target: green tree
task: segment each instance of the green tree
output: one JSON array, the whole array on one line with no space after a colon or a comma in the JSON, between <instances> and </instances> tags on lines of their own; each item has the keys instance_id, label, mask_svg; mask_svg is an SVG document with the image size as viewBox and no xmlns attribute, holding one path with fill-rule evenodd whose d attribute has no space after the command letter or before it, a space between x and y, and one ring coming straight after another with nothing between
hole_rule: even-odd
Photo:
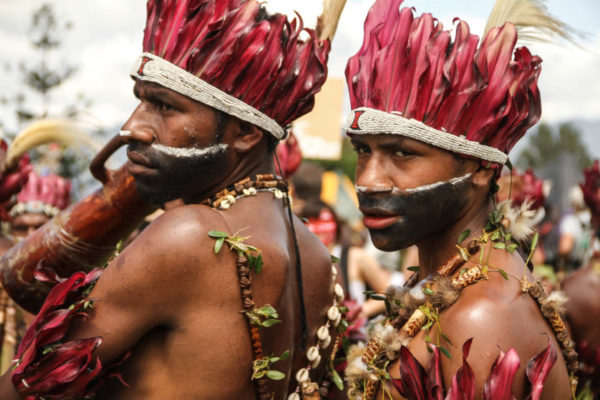
<instances>
[{"instance_id":1,"label":"green tree","mask_svg":"<svg viewBox=\"0 0 600 400\"><path fill-rule=\"evenodd\" d=\"M561 154L569 154L574 155L577 160L579 169L591 165L592 159L586 147L581 140L581 133L571 123L564 123L559 126L557 132L547 124L541 123L536 132L531 135L527 147L520 152L517 158L516 165L522 168L526 168L530 167L536 169L540 168L553 162L558 159Z\"/></svg>"},{"instance_id":2,"label":"green tree","mask_svg":"<svg viewBox=\"0 0 600 400\"><path fill-rule=\"evenodd\" d=\"M13 96L3 96L2 101L5 105L13 104L17 119L20 128L34 119L48 116L49 109L52 99L52 92L74 75L76 68L63 62L51 65L50 56L60 49L63 35L73 27L71 22L60 23L51 4L42 4L39 8L34 10L32 15L28 33L30 44L35 51L36 56L20 62L18 67L23 85ZM88 108L92 104L80 93L73 103L64 105L63 110L59 115L71 118L76 117L80 112ZM27 100L30 95L37 96L40 100L40 106L34 107Z\"/></svg>"},{"instance_id":3,"label":"green tree","mask_svg":"<svg viewBox=\"0 0 600 400\"><path fill-rule=\"evenodd\" d=\"M76 71L76 67L65 63L60 51L64 37L72 28L71 21L63 22L58 18L52 4L45 3L32 11L31 21L27 31L29 42L34 54L19 62L16 69L19 74L21 85L13 94L0 94L0 102L5 106L14 110L17 123L17 130L21 130L35 119L54 117L73 119L91 107L91 101L80 94L75 98L68 101L53 95L58 88L71 78ZM62 176L74 180L75 195L91 179L82 177L82 173L87 170L92 154L79 148L58 147L54 146L43 146L29 152L34 165L45 167ZM14 137L17 132L6 131L7 136ZM11 65L4 65L7 72L14 69ZM50 104L60 110L50 111ZM5 127L1 120L0 127Z\"/></svg>"}]
</instances>

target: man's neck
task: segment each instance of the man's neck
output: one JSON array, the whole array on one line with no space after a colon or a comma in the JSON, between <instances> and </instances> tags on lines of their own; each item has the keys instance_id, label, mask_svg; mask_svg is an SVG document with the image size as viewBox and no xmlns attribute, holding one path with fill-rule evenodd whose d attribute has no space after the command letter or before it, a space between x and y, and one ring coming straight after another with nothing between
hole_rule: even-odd
<instances>
[{"instance_id":1,"label":"man's neck","mask_svg":"<svg viewBox=\"0 0 600 400\"><path fill-rule=\"evenodd\" d=\"M457 253L457 241L461 233L466 230L470 230L469 238L478 236L484 228L489 216L492 204L487 200L478 207L472 207L452 226L433 237L428 238L417 244L419 255L419 279L421 280L435 273L439 267L444 264ZM464 243L469 242L466 238Z\"/></svg>"},{"instance_id":2,"label":"man's neck","mask_svg":"<svg viewBox=\"0 0 600 400\"><path fill-rule=\"evenodd\" d=\"M262 157L262 160L250 163L250 165L243 163L234 168L226 177L213 185L209 190L190 198L184 199L185 204L196 204L201 203L205 200L210 198L222 190L248 177L253 177L260 174L274 174L275 170L273 163L268 157Z\"/></svg>"}]
</instances>

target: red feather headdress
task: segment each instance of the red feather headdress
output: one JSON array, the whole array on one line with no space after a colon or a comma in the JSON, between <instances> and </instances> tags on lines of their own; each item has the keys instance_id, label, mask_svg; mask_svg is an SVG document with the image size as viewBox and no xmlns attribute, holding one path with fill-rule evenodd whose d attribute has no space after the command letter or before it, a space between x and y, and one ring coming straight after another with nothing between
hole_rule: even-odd
<instances>
[{"instance_id":1,"label":"red feather headdress","mask_svg":"<svg viewBox=\"0 0 600 400\"><path fill-rule=\"evenodd\" d=\"M467 23L457 18L455 39L430 13L415 17L411 8L398 9L404 0L377 0L367 16L363 46L347 63L346 74L353 111L346 125L347 132L353 134L369 133L376 134L395 133L415 139L458 153L501 164L505 162L509 151L528 129L540 119L541 105L537 82L540 71L541 58L531 54L526 47L515 48L517 40L517 28L511 23L489 29L480 43L478 36L471 34ZM549 19L552 24L561 24L555 20Z\"/></svg>"},{"instance_id":2,"label":"red feather headdress","mask_svg":"<svg viewBox=\"0 0 600 400\"><path fill-rule=\"evenodd\" d=\"M315 93L319 91L327 76L327 61L330 44L328 39L320 40L313 29L304 28L301 17L290 21L282 13L262 17L261 4L255 0L149 0L147 4L147 22L144 36L143 53L132 72L133 78L154 82L269 131L280 140L284 135L283 127L313 108ZM307 40L300 38L301 32L307 32Z\"/></svg>"}]
</instances>

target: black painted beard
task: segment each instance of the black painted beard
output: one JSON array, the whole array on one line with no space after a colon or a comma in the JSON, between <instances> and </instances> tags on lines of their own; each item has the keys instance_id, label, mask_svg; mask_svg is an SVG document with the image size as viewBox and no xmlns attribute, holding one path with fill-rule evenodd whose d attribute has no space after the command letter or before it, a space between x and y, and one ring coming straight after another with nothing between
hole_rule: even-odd
<instances>
[{"instance_id":1,"label":"black painted beard","mask_svg":"<svg viewBox=\"0 0 600 400\"><path fill-rule=\"evenodd\" d=\"M449 228L459 217L468 203L469 190L471 183L470 179L451 180L426 188L412 192L396 193L370 193L358 192L358 198L361 209L370 210L378 210L400 216L399 220L391 225L381 229L369 229L372 241L378 249L386 251L393 251L406 248L423 240L432 237Z\"/></svg>"},{"instance_id":2,"label":"black painted beard","mask_svg":"<svg viewBox=\"0 0 600 400\"><path fill-rule=\"evenodd\" d=\"M193 195L199 189L210 185L215 179L223 174L223 168L226 158L226 145L217 145L209 146L203 149L181 149L162 146L150 146L133 143L128 146L128 150L140 154L149 161L153 169L151 174L135 176L137 190L140 197L145 201L151 204L161 205L172 200ZM181 154L187 151L195 152L191 154Z\"/></svg>"}]
</instances>

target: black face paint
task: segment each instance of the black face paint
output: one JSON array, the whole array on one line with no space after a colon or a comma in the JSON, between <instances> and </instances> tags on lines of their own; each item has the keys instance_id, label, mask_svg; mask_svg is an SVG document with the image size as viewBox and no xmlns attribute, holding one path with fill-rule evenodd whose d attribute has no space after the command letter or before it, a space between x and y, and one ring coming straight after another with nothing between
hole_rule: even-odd
<instances>
[{"instance_id":1,"label":"black face paint","mask_svg":"<svg viewBox=\"0 0 600 400\"><path fill-rule=\"evenodd\" d=\"M222 175L224 163L226 159L226 145L215 145L202 149L186 149L168 148L164 146L146 145L135 142L128 145L128 151L136 154L144 160L148 170L138 174L134 174L138 193L143 200L151 204L162 204L166 202L193 194L194 189L209 186L218 177Z\"/></svg>"},{"instance_id":2,"label":"black face paint","mask_svg":"<svg viewBox=\"0 0 600 400\"><path fill-rule=\"evenodd\" d=\"M379 229L369 229L373 243L379 250L392 251L403 249L442 232L458 219L468 202L467 196L471 183L468 175L463 179L456 179L420 188L397 193L396 190L384 193L368 193L363 190L358 192L358 198L361 210L365 215L380 216L399 215L398 220L389 226Z\"/></svg>"}]
</instances>

